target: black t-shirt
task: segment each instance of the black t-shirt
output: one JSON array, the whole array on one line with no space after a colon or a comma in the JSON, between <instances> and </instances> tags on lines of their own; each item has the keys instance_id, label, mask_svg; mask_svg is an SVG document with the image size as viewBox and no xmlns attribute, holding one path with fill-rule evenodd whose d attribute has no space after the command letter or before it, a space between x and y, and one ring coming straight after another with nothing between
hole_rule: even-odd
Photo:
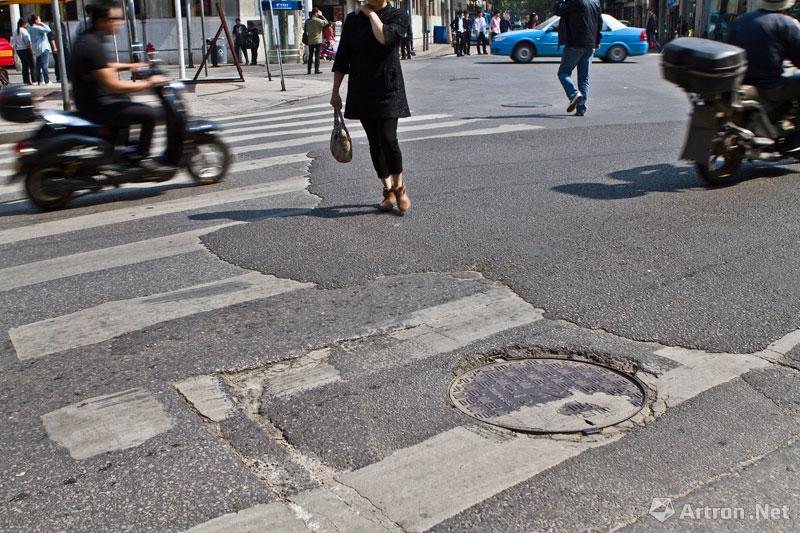
<instances>
[{"instance_id":1,"label":"black t-shirt","mask_svg":"<svg viewBox=\"0 0 800 533\"><path fill-rule=\"evenodd\" d=\"M79 36L76 40L73 49L70 67L74 100L79 111L88 111L96 109L98 105L109 103L115 100L112 94L100 84L96 76L96 71L107 68L109 63L107 58L102 35L93 31L87 31Z\"/></svg>"}]
</instances>

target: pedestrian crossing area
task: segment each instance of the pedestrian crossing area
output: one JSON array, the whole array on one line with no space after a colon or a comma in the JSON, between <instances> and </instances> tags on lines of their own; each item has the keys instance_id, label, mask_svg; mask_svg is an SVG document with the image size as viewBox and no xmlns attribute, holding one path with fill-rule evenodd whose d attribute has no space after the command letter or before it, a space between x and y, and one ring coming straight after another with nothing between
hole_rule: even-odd
<instances>
[{"instance_id":1,"label":"pedestrian crossing area","mask_svg":"<svg viewBox=\"0 0 800 533\"><path fill-rule=\"evenodd\" d=\"M208 329L216 329L215 314L251 302L300 301L305 293L318 290L314 284L255 272L220 260L203 245L202 236L265 217L306 213L318 206L320 198L309 192L309 150L326 146L332 121L328 104L307 104L221 118L235 158L227 180L218 185L195 188L187 177L165 184L128 185L120 189L86 196L99 200L54 213L33 213L16 186L0 185L0 300L8 311L0 323L7 329L9 351L2 355L22 365L22 370L72 361L77 376L84 351L170 323L201 315L208 316ZM166 384L179 405L151 383L132 383L117 390L81 390L81 395L39 415L33 426L52 444L49 452L81 466L104 456L123 464L140 447L191 424L211 429L210 439L221 433L219 423L252 423L260 417L245 402L253 394L266 405L275 407L332 390L331 403L348 396L339 388L363 382L365 390L402 365L424 364L517 329L545 324L544 312L519 297L509 288L469 274L448 283L471 286L460 293L375 323L354 338L333 338L324 346L314 346L243 383L233 371L182 375ZM315 481L313 487L279 495L279 500L222 513L223 504L205 511L205 518L181 527L193 531L425 531L494 496L565 461L625 437L624 431L601 438L561 440L491 429L460 419L454 423L444 400L434 406L442 420L450 420L431 435L395 447L368 464L347 468L330 465L325 455L282 441L291 459ZM664 348L654 353L674 366L649 383L666 406L673 407L750 370L767 366L765 356L789 352L800 340L794 332L760 354L736 356ZM502 124L435 113L400 121L401 142L539 130L530 124ZM174 270L205 270L209 279L152 291L136 282L143 265L156 272L167 261ZM0 177L8 172L14 157L7 148L0 152ZM69 292L76 279L92 297L85 299ZM358 124L349 124L353 139L366 139ZM37 294L43 302L25 307L16 303L34 301ZM121 288L115 274L127 277ZM246 454L237 448L233 458Z\"/></svg>"}]
</instances>

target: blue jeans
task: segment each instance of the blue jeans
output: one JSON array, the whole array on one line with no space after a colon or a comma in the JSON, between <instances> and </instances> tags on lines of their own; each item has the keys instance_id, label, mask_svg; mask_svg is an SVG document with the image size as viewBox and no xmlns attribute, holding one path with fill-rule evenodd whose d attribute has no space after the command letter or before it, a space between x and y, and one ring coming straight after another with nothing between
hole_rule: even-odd
<instances>
[{"instance_id":1,"label":"blue jeans","mask_svg":"<svg viewBox=\"0 0 800 533\"><path fill-rule=\"evenodd\" d=\"M576 110L585 114L589 91L589 69L595 50L591 48L565 47L562 56L558 74L559 79L566 93L567 97L571 99L580 91L584 98L582 103L577 108ZM570 77L577 66L578 72L578 89Z\"/></svg>"},{"instance_id":2,"label":"blue jeans","mask_svg":"<svg viewBox=\"0 0 800 533\"><path fill-rule=\"evenodd\" d=\"M45 50L42 54L36 57L35 64L36 81L40 83L42 82L49 83L49 74L48 70L49 66L50 52L49 50Z\"/></svg>"}]
</instances>

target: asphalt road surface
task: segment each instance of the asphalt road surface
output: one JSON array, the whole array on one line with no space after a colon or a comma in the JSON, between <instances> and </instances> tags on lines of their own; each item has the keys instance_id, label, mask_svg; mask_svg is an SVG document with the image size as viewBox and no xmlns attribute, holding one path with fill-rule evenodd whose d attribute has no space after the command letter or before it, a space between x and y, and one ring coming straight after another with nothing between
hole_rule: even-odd
<instances>
[{"instance_id":1,"label":"asphalt road surface","mask_svg":"<svg viewBox=\"0 0 800 533\"><path fill-rule=\"evenodd\" d=\"M747 163L740 181L724 189L707 189L690 166L678 160L689 108L685 94L661 80L657 55L593 67L587 117L569 116L553 60L518 66L505 58L474 56L403 62L413 116L399 124L412 209L406 217L375 212L381 186L373 174L362 129L351 123L355 155L351 164L337 164L327 151L331 114L325 98L221 119L236 158L229 179L201 188L187 179L150 186L134 186L76 198L61 212L37 213L14 186L0 186L0 401L4 421L0 444L0 530L5 531L558 531L595 530L797 531L800 527L800 232L798 166ZM452 379L488 363L544 356L602 363L638 379L647 392L642 412L613 428L568 435L519 433L484 423L454 408L447 393ZM8 168L14 156L4 146L0 164Z\"/></svg>"}]
</instances>

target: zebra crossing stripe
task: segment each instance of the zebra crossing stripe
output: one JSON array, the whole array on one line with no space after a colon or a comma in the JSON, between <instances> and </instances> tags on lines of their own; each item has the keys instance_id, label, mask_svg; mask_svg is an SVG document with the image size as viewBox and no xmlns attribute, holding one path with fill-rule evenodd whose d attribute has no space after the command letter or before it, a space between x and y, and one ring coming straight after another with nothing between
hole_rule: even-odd
<instances>
[{"instance_id":1,"label":"zebra crossing stripe","mask_svg":"<svg viewBox=\"0 0 800 533\"><path fill-rule=\"evenodd\" d=\"M40 418L50 439L68 450L73 459L82 460L104 453L136 447L153 437L169 430L173 427L173 422L157 399L148 391L141 389L132 389L126 391L87 399L46 414Z\"/></svg>"},{"instance_id":2,"label":"zebra crossing stripe","mask_svg":"<svg viewBox=\"0 0 800 533\"><path fill-rule=\"evenodd\" d=\"M249 140L290 135L303 135L311 133L329 132L332 128L332 121L325 121L331 123L324 126L317 127L301 128L292 130L262 133L258 132L238 136L226 137L226 141L230 143L235 143ZM432 114L428 115L422 115L403 119L403 124L410 123L444 119L450 117L450 115ZM354 124L351 128L352 131L358 130L363 131L360 125Z\"/></svg>"},{"instance_id":3,"label":"zebra crossing stripe","mask_svg":"<svg viewBox=\"0 0 800 533\"><path fill-rule=\"evenodd\" d=\"M303 519L294 512L286 505L281 502L276 502L268 504L262 504L234 513L224 515L189 529L184 533L253 533L260 532L301 533L309 533L309 529L305 525Z\"/></svg>"},{"instance_id":4,"label":"zebra crossing stripe","mask_svg":"<svg viewBox=\"0 0 800 533\"><path fill-rule=\"evenodd\" d=\"M152 239L44 260L11 267L0 270L0 291L5 291L35 284L92 272L96 272L113 268L205 250L204 246L200 243L199 237L225 227L245 223L238 221Z\"/></svg>"},{"instance_id":5,"label":"zebra crossing stripe","mask_svg":"<svg viewBox=\"0 0 800 533\"><path fill-rule=\"evenodd\" d=\"M278 115L290 115L297 112L321 109L331 109L330 103L324 103L320 104L315 104L300 106L294 106L280 107L273 110L270 110L245 114L238 114L234 116L227 115L223 117L213 118L214 121L222 124L230 122L238 122L242 119L257 117L272 117Z\"/></svg>"},{"instance_id":6,"label":"zebra crossing stripe","mask_svg":"<svg viewBox=\"0 0 800 533\"><path fill-rule=\"evenodd\" d=\"M161 202L105 211L68 218L55 220L24 226L0 230L0 244L6 244L104 226L159 216L167 214L200 209L228 203L244 201L290 193L304 192L308 184L308 178L304 176L297 176L268 183L222 190ZM316 206L317 201L309 193L308 207Z\"/></svg>"},{"instance_id":7,"label":"zebra crossing stripe","mask_svg":"<svg viewBox=\"0 0 800 533\"><path fill-rule=\"evenodd\" d=\"M531 131L544 129L543 126L520 124L508 124L495 127L479 129L459 131L449 132L428 136L400 139L400 142L411 142L436 139L476 136L482 136L525 131Z\"/></svg>"},{"instance_id":8,"label":"zebra crossing stripe","mask_svg":"<svg viewBox=\"0 0 800 533\"><path fill-rule=\"evenodd\" d=\"M234 152L238 154L282 148L286 148L310 145L330 140L330 134L326 135L310 136L303 138L298 138L251 145L238 146L234 148ZM398 127L398 133L460 127L475 123L479 119L461 119L436 123L407 126L402 126ZM351 131L351 138L355 139L360 138L366 138L366 134L362 131Z\"/></svg>"},{"instance_id":9,"label":"zebra crossing stripe","mask_svg":"<svg viewBox=\"0 0 800 533\"><path fill-rule=\"evenodd\" d=\"M337 480L354 489L405 531L416 532L426 531L437 524L525 480L591 448L593 444L586 442L569 442L518 435L487 436L460 426L409 448L402 449L379 462L355 471L338 475Z\"/></svg>"},{"instance_id":10,"label":"zebra crossing stripe","mask_svg":"<svg viewBox=\"0 0 800 533\"><path fill-rule=\"evenodd\" d=\"M106 341L127 333L131 333L156 324L209 311L221 309L237 304L266 298L287 292L312 287L311 283L301 283L258 273L248 273L239 276L145 297L109 302L73 313L14 328L8 332L20 360L33 359Z\"/></svg>"}]
</instances>

